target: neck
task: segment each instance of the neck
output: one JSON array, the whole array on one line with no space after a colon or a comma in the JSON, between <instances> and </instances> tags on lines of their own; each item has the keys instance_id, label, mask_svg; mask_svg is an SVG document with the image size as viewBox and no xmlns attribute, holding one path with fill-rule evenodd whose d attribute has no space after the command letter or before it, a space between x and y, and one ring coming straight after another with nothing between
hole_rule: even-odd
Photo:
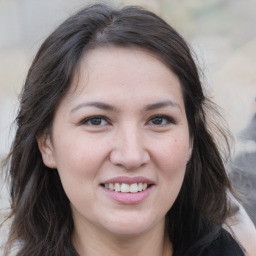
<instances>
[{"instance_id":1,"label":"neck","mask_svg":"<svg viewBox=\"0 0 256 256\"><path fill-rule=\"evenodd\" d=\"M74 246L76 250L80 256L100 256L104 255L119 256L133 255L140 256L168 256L172 255L172 246L168 238L165 234L164 229L164 220L159 225L146 232L142 234L131 235L127 235L113 234L107 231L99 230L93 226L93 228L87 225L86 229L82 229L80 224L77 229L75 224L75 229L72 240Z\"/></svg>"}]
</instances>

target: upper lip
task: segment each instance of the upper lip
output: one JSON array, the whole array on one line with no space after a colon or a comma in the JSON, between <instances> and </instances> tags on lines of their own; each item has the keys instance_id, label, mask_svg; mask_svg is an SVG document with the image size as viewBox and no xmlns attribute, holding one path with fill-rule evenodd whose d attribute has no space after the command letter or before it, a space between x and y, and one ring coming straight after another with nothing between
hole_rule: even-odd
<instances>
[{"instance_id":1,"label":"upper lip","mask_svg":"<svg viewBox=\"0 0 256 256\"><path fill-rule=\"evenodd\" d=\"M116 177L106 180L100 184L118 183L124 183L129 184L138 183L142 183L153 184L155 183L151 180L147 178L142 176L131 177L123 176L119 176L121 177Z\"/></svg>"}]
</instances>

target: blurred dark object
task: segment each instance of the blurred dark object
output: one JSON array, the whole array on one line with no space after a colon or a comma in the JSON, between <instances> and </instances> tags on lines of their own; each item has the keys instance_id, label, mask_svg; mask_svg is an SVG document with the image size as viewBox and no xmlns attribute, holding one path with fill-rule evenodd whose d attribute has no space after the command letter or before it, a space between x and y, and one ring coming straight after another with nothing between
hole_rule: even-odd
<instances>
[{"instance_id":1,"label":"blurred dark object","mask_svg":"<svg viewBox=\"0 0 256 256\"><path fill-rule=\"evenodd\" d=\"M238 137L239 139L252 140L256 142L256 113L255 113L248 126L238 134Z\"/></svg>"},{"instance_id":2,"label":"blurred dark object","mask_svg":"<svg viewBox=\"0 0 256 256\"><path fill-rule=\"evenodd\" d=\"M248 214L251 218L256 227L256 149L255 151L256 145L256 113L255 113L248 126L238 134L238 139L245 142L251 141L254 146L252 150L245 150L238 154L232 162L231 165L231 179L235 188L237 189L238 193L242 196L243 204Z\"/></svg>"}]
</instances>

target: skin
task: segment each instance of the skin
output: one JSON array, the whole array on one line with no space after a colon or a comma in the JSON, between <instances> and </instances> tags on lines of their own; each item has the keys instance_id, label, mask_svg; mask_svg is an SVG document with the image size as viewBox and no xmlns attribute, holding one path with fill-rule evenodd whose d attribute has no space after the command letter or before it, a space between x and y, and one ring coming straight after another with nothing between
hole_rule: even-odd
<instances>
[{"instance_id":1,"label":"skin","mask_svg":"<svg viewBox=\"0 0 256 256\"><path fill-rule=\"evenodd\" d=\"M151 53L139 49L109 48L92 49L84 56L77 71L76 76L67 95L62 100L56 112L52 127L51 136L43 135L38 139L39 146L45 165L51 168L57 168L65 191L70 201L74 222L73 244L80 255L94 256L99 255L172 255L172 246L164 231L166 213L172 206L180 190L183 180L187 163L191 154L191 144L180 82L176 75ZM106 193L101 185L106 180L119 176L132 177L141 176L150 179L153 183L149 195L139 203L125 204L116 201Z\"/></svg>"}]
</instances>

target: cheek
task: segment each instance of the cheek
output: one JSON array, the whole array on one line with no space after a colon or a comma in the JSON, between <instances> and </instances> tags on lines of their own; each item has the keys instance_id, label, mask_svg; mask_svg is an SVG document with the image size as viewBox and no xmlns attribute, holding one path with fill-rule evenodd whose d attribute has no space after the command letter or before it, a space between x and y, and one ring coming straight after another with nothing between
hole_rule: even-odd
<instances>
[{"instance_id":1,"label":"cheek","mask_svg":"<svg viewBox=\"0 0 256 256\"><path fill-rule=\"evenodd\" d=\"M97 143L93 140L89 138L82 135L78 136L77 135L71 136L67 136L64 138L59 138L55 148L55 156L57 167L60 173L66 173L66 175L74 176L77 175L82 176L86 175L87 176L94 175L95 173L100 167L107 154L106 150L107 150L106 146L103 146L102 143Z\"/></svg>"},{"instance_id":2,"label":"cheek","mask_svg":"<svg viewBox=\"0 0 256 256\"><path fill-rule=\"evenodd\" d=\"M55 146L55 156L57 167L58 172L60 177L63 188L72 205L79 208L79 205L90 204L92 203L92 198L94 198L94 190L93 188L98 186L97 179L97 175L100 171L103 163L106 156L106 152L100 143L93 143L90 139L86 139L86 142L80 135L77 140L77 136L66 136L65 138L59 139Z\"/></svg>"},{"instance_id":3,"label":"cheek","mask_svg":"<svg viewBox=\"0 0 256 256\"><path fill-rule=\"evenodd\" d=\"M161 166L161 168L167 176L171 176L175 175L176 172L181 173L179 172L184 172L185 168L186 168L188 151L189 145L187 141L189 141L181 138L181 139L174 138L174 139L165 140L165 142L157 145L155 148L155 153L157 156L158 162Z\"/></svg>"},{"instance_id":4,"label":"cheek","mask_svg":"<svg viewBox=\"0 0 256 256\"><path fill-rule=\"evenodd\" d=\"M162 148L157 150L158 162L158 167L160 171L159 180L159 184L162 184L161 189L162 196L161 205L165 205L165 209L168 211L171 207L175 200L179 192L182 185L185 173L187 161L187 155L189 144L188 146L187 140L181 139L173 139L168 143L162 144Z\"/></svg>"}]
</instances>

